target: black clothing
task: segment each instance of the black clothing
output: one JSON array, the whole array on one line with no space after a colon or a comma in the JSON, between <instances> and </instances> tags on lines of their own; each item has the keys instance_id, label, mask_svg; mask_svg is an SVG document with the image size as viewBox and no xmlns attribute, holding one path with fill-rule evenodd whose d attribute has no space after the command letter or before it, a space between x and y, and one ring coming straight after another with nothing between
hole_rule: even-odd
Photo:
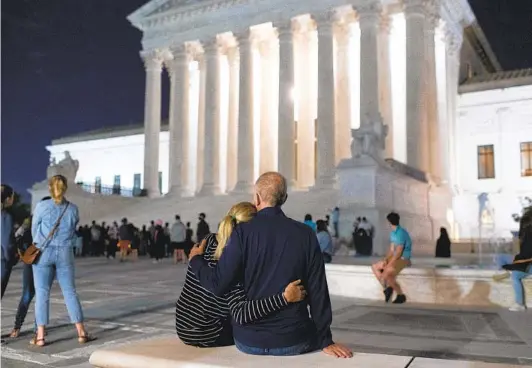
<instances>
[{"instance_id":1,"label":"black clothing","mask_svg":"<svg viewBox=\"0 0 532 368\"><path fill-rule=\"evenodd\" d=\"M200 243L206 236L210 234L210 232L209 225L204 221L206 220L201 220L198 222L196 234L197 236L197 242Z\"/></svg>"},{"instance_id":2,"label":"black clothing","mask_svg":"<svg viewBox=\"0 0 532 368\"><path fill-rule=\"evenodd\" d=\"M449 238L440 236L440 237L437 241L436 248L436 252L435 257L442 258L450 258L451 256L451 243Z\"/></svg>"}]
</instances>

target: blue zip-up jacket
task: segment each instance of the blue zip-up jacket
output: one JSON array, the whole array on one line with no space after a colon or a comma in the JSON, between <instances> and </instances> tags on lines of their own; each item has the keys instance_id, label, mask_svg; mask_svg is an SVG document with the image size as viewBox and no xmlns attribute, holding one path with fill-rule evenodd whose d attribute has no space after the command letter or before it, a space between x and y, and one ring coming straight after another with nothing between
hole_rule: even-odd
<instances>
[{"instance_id":1,"label":"blue zip-up jacket","mask_svg":"<svg viewBox=\"0 0 532 368\"><path fill-rule=\"evenodd\" d=\"M1 258L5 260L11 260L15 252L15 244L13 240L13 222L11 214L4 210L1 210Z\"/></svg>"},{"instance_id":2,"label":"blue zip-up jacket","mask_svg":"<svg viewBox=\"0 0 532 368\"><path fill-rule=\"evenodd\" d=\"M39 249L44 245L47 237L67 204L66 200L60 204L56 204L53 200L49 199L38 203L34 211L32 225L32 233L33 241ZM74 243L76 227L79 221L79 216L78 207L71 202L60 222L59 227L46 245L47 246L57 246L72 247Z\"/></svg>"},{"instance_id":3,"label":"blue zip-up jacket","mask_svg":"<svg viewBox=\"0 0 532 368\"><path fill-rule=\"evenodd\" d=\"M333 344L330 327L332 320L331 306L323 259L316 235L312 229L304 224L286 217L279 206L260 210L256 217L249 222L239 224L231 235L216 268L210 268L204 258L197 256L192 259L190 265L202 285L218 296L223 296L236 282L242 282L248 300L258 300L281 292L290 282L300 279L308 293L307 298L302 302L290 304L282 310L254 323L242 325L233 322L234 339L245 345L260 348L277 348L288 347L311 341L316 344L317 350ZM310 306L311 318L306 306Z\"/></svg>"}]
</instances>

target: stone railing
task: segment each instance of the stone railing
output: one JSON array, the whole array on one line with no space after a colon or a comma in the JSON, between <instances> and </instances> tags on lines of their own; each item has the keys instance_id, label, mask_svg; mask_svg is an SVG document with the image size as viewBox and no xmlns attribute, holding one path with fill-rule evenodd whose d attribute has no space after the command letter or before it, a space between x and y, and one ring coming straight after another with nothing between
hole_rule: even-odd
<instances>
[{"instance_id":1,"label":"stone railing","mask_svg":"<svg viewBox=\"0 0 532 368\"><path fill-rule=\"evenodd\" d=\"M146 196L146 190L139 188L127 188L119 186L107 186L101 185L94 183L90 184L88 183L78 182L77 185L83 190L89 193L99 194L104 195L114 195L126 197L139 197Z\"/></svg>"},{"instance_id":2,"label":"stone railing","mask_svg":"<svg viewBox=\"0 0 532 368\"><path fill-rule=\"evenodd\" d=\"M385 159L385 161L393 170L402 174L410 177L414 179L425 183L429 183L429 178L425 172L407 165L405 164L390 158Z\"/></svg>"}]
</instances>

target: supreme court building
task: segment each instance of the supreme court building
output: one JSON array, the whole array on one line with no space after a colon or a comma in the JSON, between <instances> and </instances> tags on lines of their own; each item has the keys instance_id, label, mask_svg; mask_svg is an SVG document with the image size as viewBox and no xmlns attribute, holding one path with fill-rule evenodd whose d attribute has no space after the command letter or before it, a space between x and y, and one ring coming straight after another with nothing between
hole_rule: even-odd
<instances>
[{"instance_id":1,"label":"supreme court building","mask_svg":"<svg viewBox=\"0 0 532 368\"><path fill-rule=\"evenodd\" d=\"M54 160L61 160L66 150L80 163L75 181L145 189L151 199L167 193L173 197L188 197L250 192L259 173L275 170L286 176L293 192L336 188L339 163L369 149L354 137L357 133L371 135L373 154L427 174L434 186L447 187L455 198L453 206L465 219L476 216L477 196L485 191L496 194L499 187L507 188L500 205L511 203L502 216L505 232L508 224L504 218L516 210L520 199L531 192L532 164L532 110L526 96L531 96L532 72L504 73L478 24L467 0L152 0L129 16L129 21L143 33L140 55L146 72L144 125L104 130L55 140L48 148ZM494 154L492 142L499 142L505 131L516 131L508 124L517 119L523 129ZM170 79L170 112L161 112L162 99L161 83L166 71ZM494 166L509 167L504 183L496 183ZM503 164L521 157L521 167ZM161 123L161 115L169 115L168 122ZM487 118L498 123L481 125ZM502 130L500 125L505 118L508 122Z\"/></svg>"}]
</instances>

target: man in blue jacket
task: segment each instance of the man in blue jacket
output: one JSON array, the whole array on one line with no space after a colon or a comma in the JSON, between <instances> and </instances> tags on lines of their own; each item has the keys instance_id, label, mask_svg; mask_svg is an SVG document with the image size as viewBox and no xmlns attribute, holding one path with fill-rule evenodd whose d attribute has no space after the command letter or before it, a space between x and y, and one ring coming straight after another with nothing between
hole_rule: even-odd
<instances>
[{"instance_id":1,"label":"man in blue jacket","mask_svg":"<svg viewBox=\"0 0 532 368\"><path fill-rule=\"evenodd\" d=\"M332 312L323 259L315 232L304 224L286 217L281 208L287 198L287 187L285 178L278 173L269 172L262 175L255 184L254 202L258 211L257 216L249 222L239 224L231 235L216 268L211 268L202 257L194 257L203 253L203 246L195 247L191 252L191 268L203 286L218 296L223 296L236 282L242 282L249 300L258 300L280 292L292 280L301 279L309 295L303 302L291 304L279 312L252 324L238 325L233 321L234 337L237 348L244 353L258 355L296 355L319 349L332 356L344 358L352 357L351 350L333 342L330 327L332 320ZM306 307L310 306L311 318Z\"/></svg>"}]
</instances>

